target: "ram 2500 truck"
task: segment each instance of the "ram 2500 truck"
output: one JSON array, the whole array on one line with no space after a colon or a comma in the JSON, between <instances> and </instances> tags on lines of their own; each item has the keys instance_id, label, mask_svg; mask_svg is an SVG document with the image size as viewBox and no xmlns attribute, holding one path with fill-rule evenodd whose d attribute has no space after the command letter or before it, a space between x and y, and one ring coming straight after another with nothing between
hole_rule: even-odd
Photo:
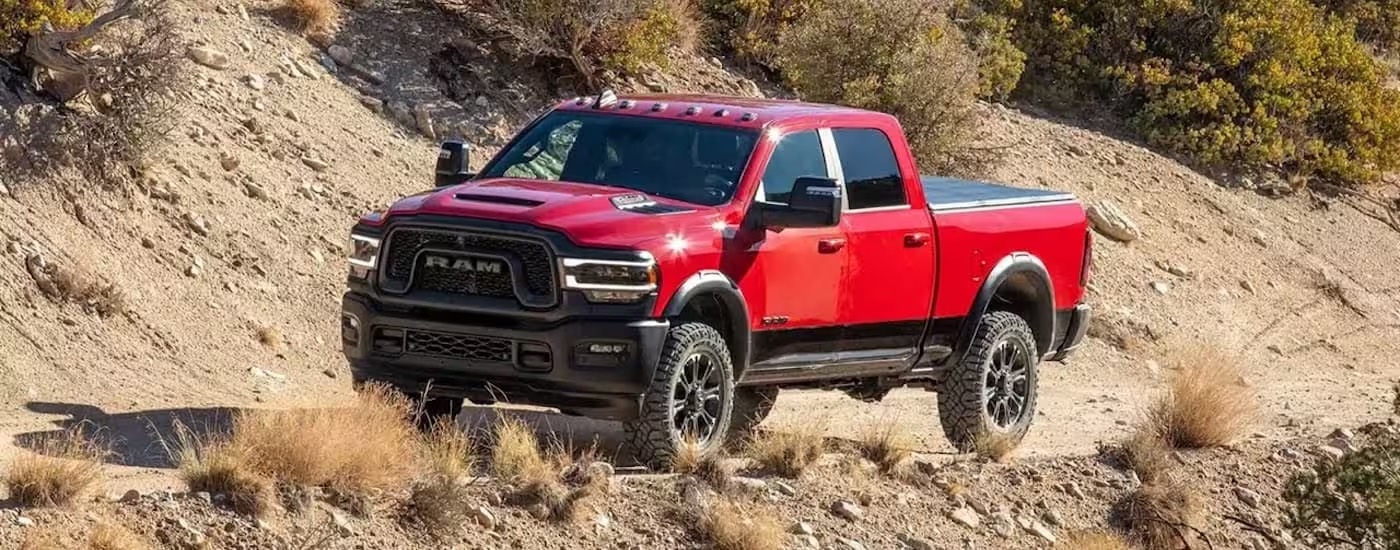
<instances>
[{"instance_id":1,"label":"ram 2500 truck","mask_svg":"<svg viewBox=\"0 0 1400 550\"><path fill-rule=\"evenodd\" d=\"M445 142L439 159L437 186L365 216L352 228L349 288L343 299L342 345L356 383L384 382L419 398L430 416L455 415L464 404L502 401L550 407L569 414L622 421L632 452L644 464L664 466L686 440L710 449L753 428L768 413L781 388L840 389L861 400L878 401L894 387L915 386L936 391L940 425L955 447L967 451L981 435L1021 439L1034 418L1039 363L1066 357L1082 340L1091 312L1083 302L1091 261L1091 239L1084 208L1068 193L920 175L898 120L886 114L836 106L773 100L691 96L619 96L610 93L563 102L528 125L478 172L469 172L465 145Z\"/></svg>"}]
</instances>

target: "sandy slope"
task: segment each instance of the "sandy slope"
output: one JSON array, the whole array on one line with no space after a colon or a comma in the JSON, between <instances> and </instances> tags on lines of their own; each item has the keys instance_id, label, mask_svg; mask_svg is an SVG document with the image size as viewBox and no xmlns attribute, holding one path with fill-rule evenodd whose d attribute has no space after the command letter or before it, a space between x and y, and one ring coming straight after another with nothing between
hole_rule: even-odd
<instances>
[{"instance_id":1,"label":"sandy slope","mask_svg":"<svg viewBox=\"0 0 1400 550\"><path fill-rule=\"evenodd\" d=\"M188 40L229 53L232 66L222 71L189 64L196 85L182 103L181 123L137 190L125 197L72 184L24 188L0 205L0 433L25 437L74 419L89 419L119 440L114 484L171 485L162 439L174 422L209 423L239 407L316 405L342 398L350 391L336 343L336 312L343 281L340 242L354 215L429 184L435 143L376 109L362 91L389 103L423 104L444 133L466 128L487 149L527 114L512 105L527 94L504 85L481 89L482 102L462 107L440 97L428 73L429 58L456 30L406 3L385 2L368 18L351 19L343 39L383 85L321 68L316 47L277 25L252 4L248 20L209 1L176 1ZM1400 343L1400 293L1390 270L1400 259L1400 234L1339 203L1320 210L1303 198L1267 199L1250 192L1229 190L1163 156L1123 141L1023 112L988 107L989 141L1009 146L999 180L1069 190L1088 200L1113 199L1143 227L1145 238L1125 246L1100 238L1091 302L1104 317L1104 334L1129 334L1129 351L1095 338L1066 365L1044 365L1040 415L1022 453L1030 455L1087 455L1096 441L1116 437L1161 382L1149 363L1160 344L1219 345L1242 354L1268 411L1257 430L1267 439L1355 424L1384 412ZM903 389L877 405L860 404L834 392L789 392L780 399L773 426L818 411L834 436L891 415L917 430L924 452L949 453L936 420L934 394ZM25 270L25 257L32 254L101 274L126 292L130 314L105 320L43 297ZM540 416L541 421L587 438L617 439L617 425ZM258 327L275 327L286 341L275 349L257 342ZM1197 275L1176 278L1155 263L1167 262ZM189 216L208 221L207 237L194 231ZM302 157L325 161L329 167L318 173ZM1147 286L1155 280L1171 285L1165 296ZM386 20L415 32L388 34ZM1323 293L1322 280L1333 281L1339 292ZM510 75L511 67L492 67L495 75Z\"/></svg>"}]
</instances>

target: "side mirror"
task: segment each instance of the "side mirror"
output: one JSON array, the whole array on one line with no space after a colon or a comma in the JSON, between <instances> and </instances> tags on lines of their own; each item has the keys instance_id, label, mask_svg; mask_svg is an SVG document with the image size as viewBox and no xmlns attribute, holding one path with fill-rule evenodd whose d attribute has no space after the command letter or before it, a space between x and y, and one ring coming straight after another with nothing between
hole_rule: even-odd
<instances>
[{"instance_id":1,"label":"side mirror","mask_svg":"<svg viewBox=\"0 0 1400 550\"><path fill-rule=\"evenodd\" d=\"M843 205L841 186L834 179L810 177L801 177L796 180L789 196L787 205L766 203L759 203L761 223L766 227L785 228L809 228L832 227L839 224Z\"/></svg>"},{"instance_id":2,"label":"side mirror","mask_svg":"<svg viewBox=\"0 0 1400 550\"><path fill-rule=\"evenodd\" d=\"M435 186L439 188L459 184L471 179L476 175L470 171L470 163L469 148L463 141L449 140L442 143L436 167Z\"/></svg>"}]
</instances>

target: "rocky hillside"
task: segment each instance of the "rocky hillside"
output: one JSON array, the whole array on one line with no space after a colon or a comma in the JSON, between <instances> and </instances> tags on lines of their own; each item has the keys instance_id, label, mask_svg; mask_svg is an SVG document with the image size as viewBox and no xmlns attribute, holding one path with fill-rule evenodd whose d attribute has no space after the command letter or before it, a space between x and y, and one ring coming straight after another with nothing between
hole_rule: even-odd
<instances>
[{"instance_id":1,"label":"rocky hillside","mask_svg":"<svg viewBox=\"0 0 1400 550\"><path fill-rule=\"evenodd\" d=\"M171 425L211 423L239 408L325 406L350 394L335 335L345 230L357 214L429 185L438 136L466 136L479 162L549 100L538 78L494 61L488 50L463 38L453 22L408 0L386 0L350 14L333 43L314 44L282 26L262 5L174 0L179 31L190 46L184 63L193 85L180 99L174 129L128 193L58 176L51 185L9 186L0 196L0 421L11 444L0 455L5 462L34 436L86 419L114 440L109 491L144 490L120 505L28 515L26 520L50 526L108 514L178 548L195 531L227 548L291 547L329 520L324 513L278 519L264 528L211 507L196 495L170 496L153 490L178 488L167 447ZM1210 490L1214 509L1266 514L1256 525L1278 525L1275 497L1283 478L1323 434L1388 414L1394 359L1400 351L1400 290L1392 271L1400 259L1400 233L1366 213L1367 204L1350 198L1268 197L1254 189L1230 188L1137 144L1032 111L985 106L983 140L1006 154L994 177L1009 183L1069 190L1100 210L1114 209L1132 224L1130 243L1098 238L1091 301L1099 315L1088 346L1067 365L1045 365L1040 415L1015 464L952 466L945 483L966 487L981 508L975 521L945 517L954 508L946 490L874 478L865 499L844 482L839 457L789 491L774 483L759 482L787 522L808 521L822 547L921 548L910 539L947 547L1045 546L1049 542L1017 517L1030 516L1054 532L1108 524L1108 506L1132 486L1128 476L1093 459L1097 443L1122 436L1164 379L1158 356L1176 346L1216 345L1240 354L1266 411L1242 447L1180 456ZM478 495L498 520L462 543L466 546L663 547L696 545L686 526L664 512L678 490L672 477L628 475L619 480L601 525L571 530L541 527L521 511L492 506L487 484ZM922 461L937 465L952 459L937 423L932 393L901 389L879 404L862 404L833 392L786 392L768 425L778 427L817 416L836 440L876 421L898 421L915 432ZM632 83L636 89L761 94L764 87L727 70L722 60L683 59L685 80L657 74ZM359 534L326 547L428 548L416 534L383 519L347 520L333 530ZM616 442L618 426L532 413L537 424L586 441ZM1218 547L1246 547L1254 537L1237 522L1220 521ZM862 518L851 522L827 512L835 500L866 501ZM23 531L0 520L0 541L13 548ZM1244 483L1264 497L1253 505L1233 490Z\"/></svg>"}]
</instances>

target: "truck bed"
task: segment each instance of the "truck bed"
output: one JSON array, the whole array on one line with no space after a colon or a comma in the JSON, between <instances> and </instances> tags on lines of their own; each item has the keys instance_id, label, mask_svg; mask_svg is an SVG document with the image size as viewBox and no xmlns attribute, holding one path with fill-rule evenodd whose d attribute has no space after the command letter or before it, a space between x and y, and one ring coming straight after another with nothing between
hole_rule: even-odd
<instances>
[{"instance_id":1,"label":"truck bed","mask_svg":"<svg viewBox=\"0 0 1400 550\"><path fill-rule=\"evenodd\" d=\"M921 176L925 196L931 210L935 212L942 212L993 207L1002 207L1064 202L1075 200L1071 194L1054 190L1021 188L998 184L934 176Z\"/></svg>"}]
</instances>

